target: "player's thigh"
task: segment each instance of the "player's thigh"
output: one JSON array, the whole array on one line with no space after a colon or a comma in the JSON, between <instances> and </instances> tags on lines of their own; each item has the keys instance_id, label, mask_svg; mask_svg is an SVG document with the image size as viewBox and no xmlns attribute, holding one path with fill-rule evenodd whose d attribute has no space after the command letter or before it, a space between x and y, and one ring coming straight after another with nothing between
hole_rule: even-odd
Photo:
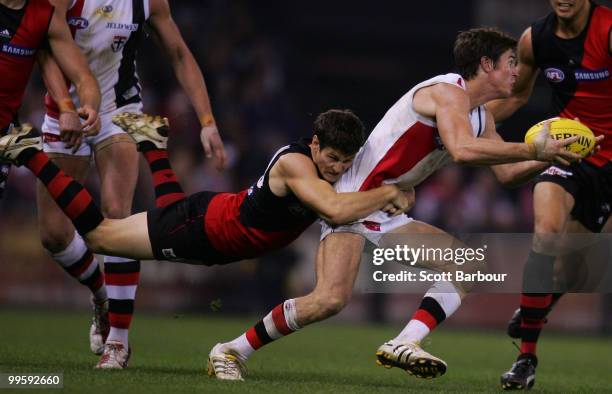
<instances>
[{"instance_id":1,"label":"player's thigh","mask_svg":"<svg viewBox=\"0 0 612 394\"><path fill-rule=\"evenodd\" d=\"M58 206L54 199L50 196L49 191L39 180L37 183L37 205L39 225L39 229L43 245L50 251L55 253L65 249L73 237L74 229L70 220ZM72 177L82 184L86 178L89 167L89 156L74 156L54 154L50 154L52 161L68 175Z\"/></svg>"},{"instance_id":2,"label":"player's thigh","mask_svg":"<svg viewBox=\"0 0 612 394\"><path fill-rule=\"evenodd\" d=\"M416 220L412 221L397 228L382 237L379 244L380 248L393 248L406 245L413 248L420 248L424 246L431 249L442 250L449 248L453 249L466 246L463 243L444 231L432 225ZM455 268L457 266L442 259L435 259L428 261L420 261L416 263L426 268L442 271L447 271L451 268ZM437 256L435 253L431 255Z\"/></svg>"},{"instance_id":3,"label":"player's thigh","mask_svg":"<svg viewBox=\"0 0 612 394\"><path fill-rule=\"evenodd\" d=\"M359 265L365 241L364 236L354 233L346 232L330 233L325 239L321 241L317 252L316 261L316 269L317 281L316 290L321 291L335 292L343 296L350 296L359 269Z\"/></svg>"},{"instance_id":4,"label":"player's thigh","mask_svg":"<svg viewBox=\"0 0 612 394\"><path fill-rule=\"evenodd\" d=\"M444 259L444 252L449 249L457 250L466 248L465 244L446 232L432 225L416 220L414 220L395 229L382 237L378 246L382 248L389 248L393 249L397 246L406 246L418 249L424 248L433 252L428 253L428 258L423 258L416 262L415 266L419 268L423 268L440 272L451 272L454 279L457 270L469 273L485 267L485 262L480 262L477 264L459 264L455 261ZM463 294L470 292L472 285L468 282L453 282L455 286Z\"/></svg>"},{"instance_id":5,"label":"player's thigh","mask_svg":"<svg viewBox=\"0 0 612 394\"><path fill-rule=\"evenodd\" d=\"M138 175L138 154L134 142L125 134L116 134L96 145L96 163L100 179L100 189L102 210L106 217L113 218L120 218L128 216L131 212L131 207Z\"/></svg>"},{"instance_id":6,"label":"player's thigh","mask_svg":"<svg viewBox=\"0 0 612 394\"><path fill-rule=\"evenodd\" d=\"M97 253L108 255L137 259L154 259L149 236L147 217L147 212L142 212L122 219L105 219L97 228L86 235L85 238L92 249Z\"/></svg>"}]
</instances>

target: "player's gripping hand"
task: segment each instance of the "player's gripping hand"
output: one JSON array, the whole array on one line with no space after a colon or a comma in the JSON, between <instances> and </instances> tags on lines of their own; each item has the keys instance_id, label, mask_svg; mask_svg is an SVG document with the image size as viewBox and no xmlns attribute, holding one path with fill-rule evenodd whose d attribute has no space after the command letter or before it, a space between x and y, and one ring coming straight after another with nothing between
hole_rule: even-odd
<instances>
[{"instance_id":1,"label":"player's gripping hand","mask_svg":"<svg viewBox=\"0 0 612 394\"><path fill-rule=\"evenodd\" d=\"M570 162L577 161L583 157L578 154L571 152L564 148L581 138L577 136L559 140L553 139L550 135L550 126L551 120L545 122L543 128L538 134L534 141L535 155L535 160L549 162L556 162L563 165L570 165Z\"/></svg>"},{"instance_id":2,"label":"player's gripping hand","mask_svg":"<svg viewBox=\"0 0 612 394\"><path fill-rule=\"evenodd\" d=\"M80 118L84 120L82 127L83 133L87 136L93 136L98 134L101 127L101 123L98 111L92 108L88 105L84 105L78 109L78 113Z\"/></svg>"},{"instance_id":3,"label":"player's gripping hand","mask_svg":"<svg viewBox=\"0 0 612 394\"><path fill-rule=\"evenodd\" d=\"M405 213L410 210L414 206L415 200L415 191L413 187L408 190L399 190L395 198L385 206L382 210L391 216L391 217L400 215Z\"/></svg>"},{"instance_id":4,"label":"player's gripping hand","mask_svg":"<svg viewBox=\"0 0 612 394\"><path fill-rule=\"evenodd\" d=\"M200 135L200 139L205 152L206 157L209 158L213 157L215 162L215 166L219 171L224 169L227 162L227 158L223 142L215 124L213 124L202 127Z\"/></svg>"},{"instance_id":5,"label":"player's gripping hand","mask_svg":"<svg viewBox=\"0 0 612 394\"><path fill-rule=\"evenodd\" d=\"M591 152L587 157L593 155L597 153L601 150L601 144L603 141L605 137L604 135L600 135L595 137L595 145ZM582 123L578 117L575 117L574 120Z\"/></svg>"},{"instance_id":6,"label":"player's gripping hand","mask_svg":"<svg viewBox=\"0 0 612 394\"><path fill-rule=\"evenodd\" d=\"M83 135L82 126L78 115L76 111L62 111L59 115L58 122L60 130L60 140L65 143L66 148L72 148L72 153L76 152L81 144Z\"/></svg>"}]
</instances>

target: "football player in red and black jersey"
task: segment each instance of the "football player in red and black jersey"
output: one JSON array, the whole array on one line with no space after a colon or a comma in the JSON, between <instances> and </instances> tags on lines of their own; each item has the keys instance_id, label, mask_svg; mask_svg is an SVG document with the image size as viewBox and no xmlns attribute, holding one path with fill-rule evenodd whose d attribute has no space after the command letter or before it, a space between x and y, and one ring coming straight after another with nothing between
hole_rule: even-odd
<instances>
[{"instance_id":1,"label":"football player in red and black jersey","mask_svg":"<svg viewBox=\"0 0 612 394\"><path fill-rule=\"evenodd\" d=\"M528 101L540 69L549 83L553 93L553 110L558 116L571 119L576 118L591 128L596 136L604 135L600 150L582 161L568 166L555 165L543 172L536 180L534 191L535 235L532 249L524 270L524 279L538 277L552 287L553 267L555 260L555 235L570 233L601 232L609 217L612 200L612 93L612 10L587 0L549 0L553 12L532 24L523 34L518 45L519 73L512 98L491 102L488 106L498 122L507 118ZM524 287L520 305L509 327L509 334L522 339L519 357L511 370L502 375L502 388L507 389L528 389L535 383L536 345L547 314L561 294L553 294L547 291L538 294L530 293Z\"/></svg>"},{"instance_id":2,"label":"football player in red and black jersey","mask_svg":"<svg viewBox=\"0 0 612 394\"><path fill-rule=\"evenodd\" d=\"M99 126L98 115L100 96L97 82L91 73L84 58L72 39L64 17L65 11L61 4L52 4L46 0L0 0L0 76L0 135L7 134L13 125L18 124L17 112L22 103L24 92L36 61L42 61L52 52L57 58L58 64L75 85L82 104L79 110L80 115L86 118L83 125L79 123L78 127L87 129L88 133L95 134ZM9 171L9 165L0 163L0 197ZM74 112L73 108L61 107L60 112ZM39 50L48 46L49 50Z\"/></svg>"},{"instance_id":3,"label":"football player in red and black jersey","mask_svg":"<svg viewBox=\"0 0 612 394\"><path fill-rule=\"evenodd\" d=\"M410 208L412 201L409 194L392 185L385 185L363 192L337 193L331 185L351 166L353 158L365 140L364 127L358 117L348 110L330 110L316 117L312 138L283 147L277 151L260 179L251 187L238 193L201 192L176 201L170 205L120 219L104 218L86 189L58 168L41 149L40 139L28 130L0 138L0 161L4 160L30 169L47 188L51 196L70 219L92 252L115 256L201 263L206 265L223 264L260 256L289 244L318 218L335 225L350 223L380 209L392 215L400 215ZM165 151L167 136L167 121L141 114L124 114L113 119L137 140L140 151L153 156ZM153 182L157 192L165 194L183 194L177 180L154 174ZM152 170L158 166L152 158Z\"/></svg>"}]
</instances>

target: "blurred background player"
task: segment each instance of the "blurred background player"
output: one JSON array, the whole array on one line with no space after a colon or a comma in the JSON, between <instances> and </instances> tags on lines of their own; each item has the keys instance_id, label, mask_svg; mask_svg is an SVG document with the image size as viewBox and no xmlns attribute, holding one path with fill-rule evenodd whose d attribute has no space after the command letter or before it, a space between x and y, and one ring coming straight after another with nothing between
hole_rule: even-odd
<instances>
[{"instance_id":1,"label":"blurred background player","mask_svg":"<svg viewBox=\"0 0 612 394\"><path fill-rule=\"evenodd\" d=\"M550 140L547 127L542 131L535 144L505 143L497 133L494 121L483 105L490 100L510 96L517 75L516 62L516 40L494 29L473 29L458 34L454 48L455 62L460 74L451 73L437 76L416 85L393 105L374 129L357 155L353 167L334 184L337 192L351 192L368 190L383 184L396 184L403 189L411 189L450 162L475 165L489 165L501 183L515 183L527 180L555 161L577 160L578 155L565 151L564 146L574 141L576 137L560 141ZM434 234L447 237L449 244L459 244L442 230L404 215L389 218L381 212L375 212L357 223L344 226L323 225L321 240L316 257L316 287L306 296L287 300L277 306L259 322L234 340L214 346L209 355L209 374L225 380L243 380L244 362L258 349L309 324L325 319L341 311L351 296L366 239L382 248L394 247L396 239L385 234ZM438 325L457 310L469 289L465 284L439 281L428 290L412 319L397 337L381 345L376 353L378 364L403 369L419 378L435 378L445 373L447 363L421 349L420 342ZM458 267L453 262L423 262L426 268L452 273Z\"/></svg>"},{"instance_id":2,"label":"blurred background player","mask_svg":"<svg viewBox=\"0 0 612 394\"><path fill-rule=\"evenodd\" d=\"M140 112L142 108L141 88L136 68L136 51L145 32L145 25L149 26L172 64L177 78L189 98L201 124L200 138L207 157L214 155L219 170L225 166L225 151L215 123L202 73L173 20L167 0L63 0L69 8L66 17L75 40L85 55L94 74L100 85L102 94L101 115L102 128L98 136L86 138L82 144L78 133L63 133L59 117L61 107L70 106L76 99L73 88L68 91L59 70L52 60L45 63L44 74L47 84L54 87L46 99L47 112L42 128L45 151L60 168L80 182L84 182L88 174L90 157L94 157L100 180L101 209L105 216L111 218L122 218L130 215L138 173L138 155L133 140L111 121L113 115L123 112ZM90 333L90 345L93 352L102 356L96 368L126 368L128 360L118 357L119 347L129 350L128 335L134 309L134 300L139 279L140 261L112 256L104 256L106 285L100 273L97 260L67 218L54 202L43 184L38 183L38 208L42 243L56 261L72 276L91 290L95 314ZM174 176L169 167L164 175L170 178ZM72 121L79 122L75 112Z\"/></svg>"},{"instance_id":3,"label":"blurred background player","mask_svg":"<svg viewBox=\"0 0 612 394\"><path fill-rule=\"evenodd\" d=\"M493 102L487 106L498 122L505 120L527 102L532 93L538 73L541 69L553 92L553 109L558 116L571 119L576 118L591 128L595 135L605 137L598 152L579 162L568 166L554 165L536 178L533 206L535 218L534 229L535 234L531 252L524 268L524 283L535 277L552 283L556 244L563 234L572 233L601 232L609 217L612 203L612 141L612 77L612 10L587 0L550 0L552 12L532 25L524 31L518 44L519 74L512 97ZM502 375L501 381L504 389L528 389L535 383L535 369L537 365L536 346L547 315L563 293L526 293L521 294L520 309L512 319L509 334L521 338L520 354L510 371Z\"/></svg>"}]
</instances>

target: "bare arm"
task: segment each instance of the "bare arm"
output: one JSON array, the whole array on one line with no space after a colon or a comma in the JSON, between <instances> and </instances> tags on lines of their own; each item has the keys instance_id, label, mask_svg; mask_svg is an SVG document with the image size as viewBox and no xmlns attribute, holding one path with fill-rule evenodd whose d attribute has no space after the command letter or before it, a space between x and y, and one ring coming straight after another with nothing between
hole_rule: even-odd
<instances>
[{"instance_id":1,"label":"bare arm","mask_svg":"<svg viewBox=\"0 0 612 394\"><path fill-rule=\"evenodd\" d=\"M200 137L207 157L215 156L217 168L224 168L226 161L226 155L222 141L219 135L212 111L206 86L203 75L191 52L184 41L177 26L172 18L167 0L150 0L151 13L149 23L162 46L169 56L178 81L189 98L200 121L201 127Z\"/></svg>"},{"instance_id":2,"label":"bare arm","mask_svg":"<svg viewBox=\"0 0 612 394\"><path fill-rule=\"evenodd\" d=\"M100 92L97 81L90 71L86 60L73 40L65 20L66 11L63 2L56 2L56 6L48 31L48 39L53 57L63 73L75 86L82 106L79 110L80 116L88 116L85 120L85 129L94 128L99 125L98 113L100 104Z\"/></svg>"},{"instance_id":3,"label":"bare arm","mask_svg":"<svg viewBox=\"0 0 612 394\"><path fill-rule=\"evenodd\" d=\"M483 165L490 165L511 163L525 160L556 161L566 164L568 160L577 160L581 157L574 153L567 151L564 147L577 140L577 137L560 140L553 140L543 133L534 144L516 143L505 142L491 139L474 137L472 133L472 127L468 116L470 108L467 93L458 87L448 84L437 84L432 87L431 94L439 132L443 143L455 162L460 164Z\"/></svg>"},{"instance_id":4,"label":"bare arm","mask_svg":"<svg viewBox=\"0 0 612 394\"><path fill-rule=\"evenodd\" d=\"M486 105L493 115L496 122L501 122L509 117L521 107L527 103L533 90L538 73L538 68L535 63L531 35L531 28L528 28L522 35L519 41L518 48L518 77L514 86L512 96L504 99L493 100Z\"/></svg>"},{"instance_id":5,"label":"bare arm","mask_svg":"<svg viewBox=\"0 0 612 394\"><path fill-rule=\"evenodd\" d=\"M506 186L511 187L519 186L528 181L546 169L551 164L544 162L531 160L515 163L495 165L490 167L499 181ZM486 116L486 124L484 132L481 138L484 138L499 142L503 142L503 140L497 132L495 128L495 121L488 110Z\"/></svg>"},{"instance_id":6,"label":"bare arm","mask_svg":"<svg viewBox=\"0 0 612 394\"><path fill-rule=\"evenodd\" d=\"M82 139L82 128L77 111L70 97L64 76L53 58L46 49L42 49L37 52L37 62L40 68L42 77L49 94L58 106L59 112L60 139L66 143L67 148L73 148L73 154L77 150L81 143Z\"/></svg>"},{"instance_id":7,"label":"bare arm","mask_svg":"<svg viewBox=\"0 0 612 394\"><path fill-rule=\"evenodd\" d=\"M312 209L324 220L333 225L346 224L355 221L383 208L389 203L393 203L399 199L406 199L405 195L396 187L392 185L384 185L378 188L363 192L337 193L331 184L318 177L315 166L311 160L300 154L287 154L278 161L270 172L271 178L274 174L277 179L285 184L288 189L295 194L297 198ZM408 209L409 202L405 200L400 203L396 214L402 213Z\"/></svg>"}]
</instances>

